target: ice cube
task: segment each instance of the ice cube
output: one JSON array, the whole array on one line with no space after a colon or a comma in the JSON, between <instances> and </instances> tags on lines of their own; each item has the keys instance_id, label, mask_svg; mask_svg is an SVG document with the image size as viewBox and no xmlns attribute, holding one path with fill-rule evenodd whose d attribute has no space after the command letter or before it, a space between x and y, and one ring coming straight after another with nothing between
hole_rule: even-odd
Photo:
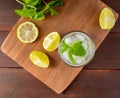
<instances>
[{"instance_id":1,"label":"ice cube","mask_svg":"<svg viewBox=\"0 0 120 98\"><path fill-rule=\"evenodd\" d=\"M65 41L65 43L69 45L70 44L74 41L73 40L72 38L66 38Z\"/></svg>"},{"instance_id":2,"label":"ice cube","mask_svg":"<svg viewBox=\"0 0 120 98\"><path fill-rule=\"evenodd\" d=\"M69 61L68 52L69 51L67 51L63 53L62 56L64 59L65 60Z\"/></svg>"},{"instance_id":3,"label":"ice cube","mask_svg":"<svg viewBox=\"0 0 120 98\"><path fill-rule=\"evenodd\" d=\"M72 55L74 59L76 62L76 64L81 64L83 60L82 58L78 56Z\"/></svg>"},{"instance_id":4,"label":"ice cube","mask_svg":"<svg viewBox=\"0 0 120 98\"><path fill-rule=\"evenodd\" d=\"M88 45L86 41L85 40L82 44L82 45L86 51L88 49Z\"/></svg>"},{"instance_id":5,"label":"ice cube","mask_svg":"<svg viewBox=\"0 0 120 98\"><path fill-rule=\"evenodd\" d=\"M75 35L77 40L78 38L80 41L84 41L85 39L83 36L79 35Z\"/></svg>"}]
</instances>

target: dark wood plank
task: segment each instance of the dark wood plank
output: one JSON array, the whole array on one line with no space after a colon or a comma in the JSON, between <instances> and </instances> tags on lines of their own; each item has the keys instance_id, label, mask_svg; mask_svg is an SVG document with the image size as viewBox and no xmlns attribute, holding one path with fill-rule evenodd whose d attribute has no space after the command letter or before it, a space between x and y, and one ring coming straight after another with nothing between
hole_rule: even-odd
<instances>
[{"instance_id":1,"label":"dark wood plank","mask_svg":"<svg viewBox=\"0 0 120 98\"><path fill-rule=\"evenodd\" d=\"M21 66L16 63L10 58L4 54L0 51L0 68L8 67L7 68L17 67L21 68Z\"/></svg>"},{"instance_id":2,"label":"dark wood plank","mask_svg":"<svg viewBox=\"0 0 120 98\"><path fill-rule=\"evenodd\" d=\"M10 58L4 54L0 51L0 68L3 67L1 68L6 67L22 67L20 66L16 63ZM8 33L9 32L0 32L0 47L1 45L6 37L7 37Z\"/></svg>"},{"instance_id":3,"label":"dark wood plank","mask_svg":"<svg viewBox=\"0 0 120 98\"><path fill-rule=\"evenodd\" d=\"M86 68L91 68L106 69L120 69L120 33L114 32L113 33L109 33L108 35L101 45L96 52L95 56L92 62L92 63L85 67Z\"/></svg>"},{"instance_id":4,"label":"dark wood plank","mask_svg":"<svg viewBox=\"0 0 120 98\"><path fill-rule=\"evenodd\" d=\"M0 47L7 36L9 32L4 32L0 31Z\"/></svg>"},{"instance_id":5,"label":"dark wood plank","mask_svg":"<svg viewBox=\"0 0 120 98\"><path fill-rule=\"evenodd\" d=\"M0 0L0 30L5 31L11 30L12 26L16 23L19 18L20 17L16 15L14 11L15 9L20 8L20 5L15 1L17 0Z\"/></svg>"},{"instance_id":6,"label":"dark wood plank","mask_svg":"<svg viewBox=\"0 0 120 98\"><path fill-rule=\"evenodd\" d=\"M69 97L76 98L120 98L120 84L119 86L120 78L120 71L118 70L83 70L78 76L75 81L71 84L64 94Z\"/></svg>"},{"instance_id":7,"label":"dark wood plank","mask_svg":"<svg viewBox=\"0 0 120 98\"><path fill-rule=\"evenodd\" d=\"M50 89L38 80L23 69L13 69L1 68L0 71L0 98L120 98L120 87L119 83L120 79L120 71L118 70L83 70L69 87L61 94L57 94Z\"/></svg>"}]
</instances>

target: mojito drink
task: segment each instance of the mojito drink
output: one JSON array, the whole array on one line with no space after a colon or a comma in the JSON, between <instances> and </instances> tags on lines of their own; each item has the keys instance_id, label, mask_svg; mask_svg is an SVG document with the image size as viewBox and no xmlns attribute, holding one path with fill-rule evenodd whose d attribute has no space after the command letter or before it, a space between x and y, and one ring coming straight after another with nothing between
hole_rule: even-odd
<instances>
[{"instance_id":1,"label":"mojito drink","mask_svg":"<svg viewBox=\"0 0 120 98\"><path fill-rule=\"evenodd\" d=\"M73 31L67 34L67 35L63 37L60 43L58 48L58 52L62 60L67 64L71 66L82 66L87 64L91 61L94 56L95 51L95 47L94 43L91 39L86 33L78 31Z\"/></svg>"}]
</instances>

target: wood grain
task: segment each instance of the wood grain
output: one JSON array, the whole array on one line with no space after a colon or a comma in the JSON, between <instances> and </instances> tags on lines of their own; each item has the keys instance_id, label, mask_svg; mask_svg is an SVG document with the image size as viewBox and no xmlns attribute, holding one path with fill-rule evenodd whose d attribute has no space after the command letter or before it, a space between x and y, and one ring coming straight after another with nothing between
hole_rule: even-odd
<instances>
[{"instance_id":1,"label":"wood grain","mask_svg":"<svg viewBox=\"0 0 120 98\"><path fill-rule=\"evenodd\" d=\"M20 8L20 5L15 1L17 0L9 0L11 1L7 0L4 0L4 2L1 0L0 1L0 31L3 30L1 31L7 30L5 31L11 30L12 26L16 23L19 18L20 17L16 15L14 11L15 9Z\"/></svg>"},{"instance_id":2,"label":"wood grain","mask_svg":"<svg viewBox=\"0 0 120 98\"><path fill-rule=\"evenodd\" d=\"M9 67L22 67L20 66L11 59L11 58L4 54L0 51L0 68ZM1 46L3 42L9 33L10 32L4 32L0 31L0 46Z\"/></svg>"},{"instance_id":3,"label":"wood grain","mask_svg":"<svg viewBox=\"0 0 120 98\"><path fill-rule=\"evenodd\" d=\"M114 70L82 70L82 71L77 77L71 85L61 94L57 94L55 93L51 90L46 87L48 86L46 86L30 74L23 69L10 69L6 68L2 69L1 67L0 72L0 98L39 98L78 98L96 98L97 95L97 98L120 98L120 87L119 83L120 79L120 71Z\"/></svg>"},{"instance_id":4,"label":"wood grain","mask_svg":"<svg viewBox=\"0 0 120 98\"><path fill-rule=\"evenodd\" d=\"M15 34L16 34L16 30L19 24L20 24L25 21L30 21L32 20L30 20L26 18L21 18L13 28L12 30L4 42L1 48L4 53L6 54L22 66L33 75L43 82L44 83L49 87L55 91L55 92L60 93L66 88L69 86L69 85L75 78L82 69L82 67L78 68L74 68L66 66L66 64L61 61L58 55L57 51L50 53L46 52L41 46L43 39L48 33L52 31L56 31L60 32L61 36L63 36L68 32L72 30L80 30L85 32L88 33L93 40L97 49L102 42L105 38L109 32L109 30L101 30L99 26L98 19L100 11L101 11L106 5L100 1L94 0L93 1L89 0L88 2L81 0L74 2L74 0L69 0L69 2L67 1L63 1L65 2L65 6L61 8L58 9L60 13L59 16L60 17L56 16L53 17L47 16L47 19L41 22L37 21L32 21L33 22L39 27L40 35L39 39L34 43L32 44L23 44L20 42L18 40ZM41 50L45 52L50 57L51 67L47 69L43 69L39 68L31 63L29 59L29 55L32 50ZM117 20L118 14L114 12ZM77 6L72 7L70 6L75 5Z\"/></svg>"},{"instance_id":5,"label":"wood grain","mask_svg":"<svg viewBox=\"0 0 120 98\"><path fill-rule=\"evenodd\" d=\"M91 63L87 66L84 67L88 69L90 69L88 68L97 69L120 69L120 44L119 46L120 40L120 33L118 32L113 32L109 33L109 34L99 48L96 52L96 54L94 58L92 63Z\"/></svg>"},{"instance_id":6,"label":"wood grain","mask_svg":"<svg viewBox=\"0 0 120 98\"><path fill-rule=\"evenodd\" d=\"M72 89L73 90L68 90L64 91L64 94L70 96L68 97L79 98L97 98L95 97L100 98L119 98L120 94L119 95L120 91L120 87L119 83L120 77L120 73L119 73L120 71L114 70L103 70L97 69L99 70L82 70L82 71L75 80L74 83L71 84L68 89Z\"/></svg>"}]
</instances>

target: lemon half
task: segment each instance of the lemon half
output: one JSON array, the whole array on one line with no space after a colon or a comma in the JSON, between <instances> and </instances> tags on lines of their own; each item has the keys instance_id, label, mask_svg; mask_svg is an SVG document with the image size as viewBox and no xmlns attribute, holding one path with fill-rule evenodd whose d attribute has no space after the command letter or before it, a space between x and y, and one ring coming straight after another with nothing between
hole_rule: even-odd
<instances>
[{"instance_id":1,"label":"lemon half","mask_svg":"<svg viewBox=\"0 0 120 98\"><path fill-rule=\"evenodd\" d=\"M30 43L34 42L37 38L39 34L38 29L35 25L34 23L30 22L22 22L24 23L20 24L17 30L17 36L19 40L23 43Z\"/></svg>"},{"instance_id":2,"label":"lemon half","mask_svg":"<svg viewBox=\"0 0 120 98\"><path fill-rule=\"evenodd\" d=\"M43 44L44 49L50 52L51 52L58 48L58 44L59 44L61 38L60 37L59 33L57 32L53 32L49 33L44 39Z\"/></svg>"},{"instance_id":3,"label":"lemon half","mask_svg":"<svg viewBox=\"0 0 120 98\"><path fill-rule=\"evenodd\" d=\"M106 7L100 12L99 21L99 22L101 29L105 29L108 30L113 28L115 24L115 17L111 9L110 9Z\"/></svg>"},{"instance_id":4,"label":"lemon half","mask_svg":"<svg viewBox=\"0 0 120 98\"><path fill-rule=\"evenodd\" d=\"M31 52L30 55L30 59L32 62L34 64L42 68L48 68L49 66L49 59L47 55L43 52L41 51L35 50Z\"/></svg>"}]
</instances>

